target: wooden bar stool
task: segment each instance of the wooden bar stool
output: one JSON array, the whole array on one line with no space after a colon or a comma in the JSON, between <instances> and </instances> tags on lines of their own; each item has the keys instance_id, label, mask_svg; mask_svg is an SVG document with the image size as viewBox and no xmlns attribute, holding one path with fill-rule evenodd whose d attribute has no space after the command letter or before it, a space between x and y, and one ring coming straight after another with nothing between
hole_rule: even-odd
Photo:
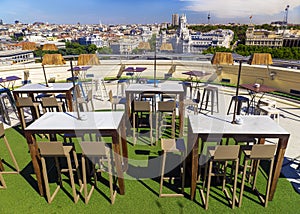
<instances>
[{"instance_id":1,"label":"wooden bar stool","mask_svg":"<svg viewBox=\"0 0 300 214\"><path fill-rule=\"evenodd\" d=\"M169 94L163 93L160 95L161 101L176 101L177 97L177 95L175 94Z\"/></svg>"},{"instance_id":2,"label":"wooden bar stool","mask_svg":"<svg viewBox=\"0 0 300 214\"><path fill-rule=\"evenodd\" d=\"M144 127L150 126L150 142L151 146L153 142L152 129L153 131L152 120L152 113L149 101L134 101L133 116L133 143L135 146L137 140L136 133L138 131L139 127L143 125Z\"/></svg>"},{"instance_id":3,"label":"wooden bar stool","mask_svg":"<svg viewBox=\"0 0 300 214\"><path fill-rule=\"evenodd\" d=\"M178 140L172 139L168 139L163 138L161 141L162 156L161 175L160 184L159 197L169 197L180 196L184 196L184 192L185 172L185 154L186 150L184 140L182 139L176 139ZM169 177L164 177L165 173L165 167L166 163L167 153L173 153L175 152L179 152L181 157L180 167L180 171L181 187L181 193L172 193L166 194L162 193L163 191L163 185L164 179L169 179Z\"/></svg>"},{"instance_id":4,"label":"wooden bar stool","mask_svg":"<svg viewBox=\"0 0 300 214\"><path fill-rule=\"evenodd\" d=\"M208 208L208 204L210 191L211 179L212 176L223 176L222 190L225 194L227 199L230 199L232 210L235 206L236 198L237 177L238 173L239 161L239 155L240 145L221 145L217 146L213 150L209 150L210 159L206 163L204 180L203 187L200 191L200 195L204 203L206 211ZM227 167L228 161L232 161L232 167L235 166L234 173L233 187L231 200L228 192L226 188L225 189L226 183ZM217 163L218 168L214 170L213 167L213 163ZM206 196L204 194L206 183L207 183L207 187ZM206 181L207 178L207 182Z\"/></svg>"},{"instance_id":5,"label":"wooden bar stool","mask_svg":"<svg viewBox=\"0 0 300 214\"><path fill-rule=\"evenodd\" d=\"M267 207L272 176L274 159L274 155L276 150L276 145L275 145L254 144L250 149L242 149L244 156L244 167L242 180L240 193L239 202L239 207L241 207L245 181L247 172L248 168L249 170L248 163L250 161L257 161L257 162L254 167L250 167L250 172L249 172L252 176L254 173L254 178L252 184L252 190L254 190L257 194L261 202L264 203L264 206ZM256 187L256 183L258 171L260 160L268 160L270 161L270 165L266 189L265 198L263 198L259 192Z\"/></svg>"},{"instance_id":6,"label":"wooden bar stool","mask_svg":"<svg viewBox=\"0 0 300 214\"><path fill-rule=\"evenodd\" d=\"M104 79L103 77L95 77L95 81L94 79L95 85L95 95L98 95L100 93L101 98L99 99L104 100L107 96L108 98L108 95Z\"/></svg>"},{"instance_id":7,"label":"wooden bar stool","mask_svg":"<svg viewBox=\"0 0 300 214\"><path fill-rule=\"evenodd\" d=\"M157 102L156 96L157 94L156 93L148 92L144 92L140 94L140 100L143 101L150 101L152 108L152 112L155 112L156 110L156 100Z\"/></svg>"},{"instance_id":8,"label":"wooden bar stool","mask_svg":"<svg viewBox=\"0 0 300 214\"><path fill-rule=\"evenodd\" d=\"M159 140L157 139L161 137L162 129L165 128L171 128L171 137L174 138L175 138L175 134L176 114L176 105L175 101L162 101L158 102L158 108L156 114L156 142ZM171 120L170 122L167 120Z\"/></svg>"},{"instance_id":9,"label":"wooden bar stool","mask_svg":"<svg viewBox=\"0 0 300 214\"><path fill-rule=\"evenodd\" d=\"M199 89L196 93L197 95L195 99L184 99L183 102L184 108L189 107L193 107L192 108L194 112L194 114L198 114L198 108L200 101L200 93ZM187 108L189 109L191 108Z\"/></svg>"},{"instance_id":10,"label":"wooden bar stool","mask_svg":"<svg viewBox=\"0 0 300 214\"><path fill-rule=\"evenodd\" d=\"M33 102L31 98L29 97L18 97L16 101L16 106L19 113L19 116L22 127L24 129L26 126L25 118L24 113L24 108L30 108L32 117L33 121L34 120L38 119L40 115L39 110L40 103L38 102Z\"/></svg>"},{"instance_id":11,"label":"wooden bar stool","mask_svg":"<svg viewBox=\"0 0 300 214\"><path fill-rule=\"evenodd\" d=\"M221 145L223 144L223 140L222 135L209 135L211 136L207 136L207 138L201 138L200 153L199 159L198 162L199 166L198 171L198 181L200 181L200 177L201 179L203 169L205 169L207 161L208 161L210 157L209 153L209 149L215 148L217 145Z\"/></svg>"},{"instance_id":12,"label":"wooden bar stool","mask_svg":"<svg viewBox=\"0 0 300 214\"><path fill-rule=\"evenodd\" d=\"M93 108L90 110L94 111L95 109L94 110L93 97L92 90L91 88L88 92L86 97L81 97L77 98L77 102L79 106L80 105L85 104L86 110L87 111L89 112L90 111L89 107L89 103L91 104L91 108ZM75 110L78 108L74 108Z\"/></svg>"},{"instance_id":13,"label":"wooden bar stool","mask_svg":"<svg viewBox=\"0 0 300 214\"><path fill-rule=\"evenodd\" d=\"M10 146L8 141L5 135L5 130L3 124L4 123L0 123L0 139L4 139L3 140L8 151L11 159L13 163L15 170L11 171L4 171L4 167L2 163L2 159L0 156L0 180L1 186L0 184L0 189L6 189L7 187L3 177L2 174L19 174L20 170L20 169L13 153Z\"/></svg>"},{"instance_id":14,"label":"wooden bar stool","mask_svg":"<svg viewBox=\"0 0 300 214\"><path fill-rule=\"evenodd\" d=\"M45 97L41 98L41 103L43 111L43 113L50 112L54 112L54 111L58 112L62 112L64 107L64 106L63 102L57 102L57 99L54 97Z\"/></svg>"},{"instance_id":15,"label":"wooden bar stool","mask_svg":"<svg viewBox=\"0 0 300 214\"><path fill-rule=\"evenodd\" d=\"M81 193L83 189L83 186L79 169L79 166L76 153L72 146L65 146L60 142L37 142L40 154L45 185L46 195L48 203L51 203L61 187L63 186L61 175L61 172L68 172L72 189L72 192L74 203L78 202L80 196L77 194L76 189L74 178L73 171L77 172L80 188ZM58 175L58 180L59 184L56 188L53 194L51 195L48 177L46 161L45 158L47 157L54 157L57 171ZM58 159L59 157L66 158L67 162L67 169L60 169L60 164ZM74 159L75 165L75 169L73 169L71 162L71 153Z\"/></svg>"},{"instance_id":16,"label":"wooden bar stool","mask_svg":"<svg viewBox=\"0 0 300 214\"><path fill-rule=\"evenodd\" d=\"M218 87L208 86L204 88L204 92L203 93L201 102L200 107L200 112L203 108L202 107L203 104L205 104L205 106L204 110L207 110L208 104L210 100L211 113L213 115L214 110L214 106L218 107L217 108L217 112L219 112L219 102ZM205 98L206 95L206 100Z\"/></svg>"},{"instance_id":17,"label":"wooden bar stool","mask_svg":"<svg viewBox=\"0 0 300 214\"><path fill-rule=\"evenodd\" d=\"M82 151L82 171L83 175L84 195L85 202L87 205L96 186L97 188L97 173L106 171L109 175L109 180L110 194L111 204L114 204L115 199L117 191L115 190L114 189L114 182L112 166L113 161L110 152L111 154L111 149L103 142L81 142L80 144ZM91 191L88 191L87 174L87 169L85 169L89 166L89 162L91 162L92 166L94 181L90 182L92 186L90 190ZM107 169L105 169L104 163L107 163Z\"/></svg>"},{"instance_id":18,"label":"wooden bar stool","mask_svg":"<svg viewBox=\"0 0 300 214\"><path fill-rule=\"evenodd\" d=\"M111 89L109 92L109 100L111 103L112 110L116 111L117 109L117 105L124 105L125 108L126 102L126 98L122 98L115 96L114 97Z\"/></svg>"}]
</instances>

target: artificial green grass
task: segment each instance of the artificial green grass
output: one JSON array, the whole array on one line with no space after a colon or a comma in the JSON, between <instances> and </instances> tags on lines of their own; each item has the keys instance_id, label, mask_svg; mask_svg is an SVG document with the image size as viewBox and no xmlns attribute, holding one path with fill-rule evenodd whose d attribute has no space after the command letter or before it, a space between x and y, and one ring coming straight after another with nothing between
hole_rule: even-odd
<instances>
[{"instance_id":1,"label":"artificial green grass","mask_svg":"<svg viewBox=\"0 0 300 214\"><path fill-rule=\"evenodd\" d=\"M131 138L128 137L129 167L125 182L125 195L117 194L114 206L110 204L109 195L109 189L107 183L103 184L99 182L98 186L101 191L94 191L89 204L85 204L82 197L77 204L74 204L72 198L61 189L51 204L48 204L44 197L40 197L36 189L35 183L30 181L35 178L32 168L30 156L25 138L11 127L5 132L21 170L20 175L12 174L4 174L3 176L7 185L7 190L0 190L0 214L13 213L107 213L193 213L199 213L203 212L212 213L275 213L283 212L288 213L299 213L299 196L294 190L291 184L285 178L281 177L277 185L277 189L273 201L269 202L268 207L264 208L259 202L258 197L245 186L242 208L231 209L222 192L220 187L212 187L209 203L209 209L205 212L198 190L202 186L198 184L195 201L189 200L189 187L185 188L185 197L158 198L159 184L159 179L142 179L146 176L142 173L138 175L133 175L131 169L138 166L142 170L150 166L142 164L137 160L147 160L160 155L160 146L151 146L141 143L133 147ZM1 158L10 164L11 161L4 145L3 140L0 140L0 150ZM258 178L257 185L260 190L264 192L266 180L261 172ZM68 184L64 181L64 186L67 192L71 192ZM79 146L76 146L77 153L81 152ZM11 169L5 165L7 171ZM132 177L138 177L141 179L135 179ZM110 139L104 139L106 142Z\"/></svg>"}]
</instances>

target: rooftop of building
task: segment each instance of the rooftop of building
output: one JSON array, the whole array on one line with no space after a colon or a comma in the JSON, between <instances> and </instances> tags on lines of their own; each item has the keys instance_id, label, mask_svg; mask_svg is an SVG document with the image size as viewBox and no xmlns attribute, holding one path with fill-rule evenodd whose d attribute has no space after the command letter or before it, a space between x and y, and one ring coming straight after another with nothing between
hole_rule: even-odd
<instances>
[{"instance_id":1,"label":"rooftop of building","mask_svg":"<svg viewBox=\"0 0 300 214\"><path fill-rule=\"evenodd\" d=\"M270 94L264 96L277 102L277 107L280 111L280 125L291 134L285 154L285 159L281 173L289 182L288 187L280 185L278 188L288 189L290 191L300 192L300 174L296 169L299 162L300 149L298 142L300 135L298 128L300 120L300 105L299 101L290 99ZM108 209L108 201L101 201L104 208L112 211L123 210L125 213L131 211L140 212L135 209L140 205L133 206L128 204L128 200L140 200L140 203L145 203L145 213L150 213L149 206L154 206L152 210L158 211L159 207L163 210L166 202L173 204L173 200L180 204L174 204L175 207L182 210L187 210L187 206L192 208L188 210L202 210L198 197L195 202L191 202L186 198L182 199L166 199L163 201L154 198L157 197L155 188L159 188L158 183L153 180L154 184L148 181L138 179L134 184L130 180L126 182L126 186L128 193L124 196L117 195L116 203ZM214 72L216 68L206 66L209 62L204 65L198 61L163 60L158 62L157 77L161 79L159 84L170 81L180 81L188 77L182 74L183 71L196 70L205 70L209 72ZM146 67L147 69L142 73L142 77L153 79L153 62L146 60L124 60L101 60L101 65L90 68L87 72L95 74L97 78L114 77L117 75L122 64L135 67ZM101 91L94 91L94 100L95 109L99 111L111 109L111 104L108 100L107 91L112 90L115 96L117 93L117 81L105 79L105 85L106 89L102 95ZM19 188L24 188L24 191L16 190L11 182L7 178L8 188L0 197L5 206L1 208L5 213L11 211L7 207L8 202L4 200L4 194L11 198L12 190L19 192L16 198L21 197L25 197L22 202L26 201L26 194L35 194L38 198L38 193L27 188L20 187L20 184L15 184ZM45 210L58 208L56 206L62 206L61 211L67 209L74 210L76 206L78 210L90 210L92 204L97 207L99 203L92 202L83 209L80 204L74 206L69 198L62 197L63 193L59 196L60 201L53 202L53 204L43 208ZM231 97L235 94L235 88L233 87L219 85L216 81L213 84L219 88L222 102L220 110L220 114L226 114ZM68 64L61 66L45 66L47 75L55 76L57 81L63 81L72 74L68 70L71 66ZM44 82L44 78L41 65L35 64L33 65L26 65L26 70L30 71L30 78L33 83L37 83ZM24 65L14 65L9 68L5 65L5 70L0 70L1 77L12 75L23 77ZM255 207L252 211L259 210L263 212L267 212L277 210L276 203L285 199L275 195L274 201L269 203L269 208L260 207L248 198L245 206L254 203ZM164 80L164 76L173 64L177 64L177 69L173 74L174 80ZM41 209L47 202L39 199L30 202L36 205L30 208L34 212ZM133 193L138 189L145 194L145 198L151 197L151 201L144 202L142 198L136 199ZM211 209L213 210L215 205L220 203L223 208L215 208L217 210L231 213L230 209L224 210L225 205L219 201L215 202L213 198ZM15 114L11 111L12 127L19 126L19 121ZM248 96L247 90L240 89L240 95ZM84 88L85 90L92 85L88 82L84 82ZM28 175L25 171L31 167L26 165L23 171L23 175ZM93 200L102 196L97 196L96 192L92 195ZM291 205L296 205L295 200L290 200ZM16 86L21 85L21 80L16 82ZM22 207L29 209L28 205L25 203ZM165 214L171 212L170 210L164 210ZM122 77L127 79L125 72ZM144 148L140 147L140 151L144 151ZM191 114L191 111L187 111L186 114ZM271 138L267 141L274 142ZM23 145L23 151L27 147ZM172 208L172 212L178 209ZM239 211L246 211L246 208ZM29 114L27 119L30 120ZM138 188L135 184L138 183ZM67 199L68 204L65 204Z\"/></svg>"}]
</instances>

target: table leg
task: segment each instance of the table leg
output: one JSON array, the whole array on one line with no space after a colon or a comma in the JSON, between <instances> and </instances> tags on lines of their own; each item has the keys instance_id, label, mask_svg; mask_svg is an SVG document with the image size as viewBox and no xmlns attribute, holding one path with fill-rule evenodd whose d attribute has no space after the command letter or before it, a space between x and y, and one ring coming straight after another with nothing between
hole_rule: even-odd
<instances>
[{"instance_id":1,"label":"table leg","mask_svg":"<svg viewBox=\"0 0 300 214\"><path fill-rule=\"evenodd\" d=\"M179 136L182 137L184 128L184 119L185 121L184 114L184 105L183 101L184 99L184 95L185 94L181 93L179 95Z\"/></svg>"},{"instance_id":2,"label":"table leg","mask_svg":"<svg viewBox=\"0 0 300 214\"><path fill-rule=\"evenodd\" d=\"M196 186L197 181L198 165L198 144L199 138L197 135L193 134L189 134L188 137L188 142L187 151L189 155L188 154L187 161L187 172L189 172L191 177L191 181L190 196L191 200L194 200L195 196ZM189 123L188 128L188 133L192 133L191 127Z\"/></svg>"},{"instance_id":3,"label":"table leg","mask_svg":"<svg viewBox=\"0 0 300 214\"><path fill-rule=\"evenodd\" d=\"M118 181L120 193L122 195L126 194L125 193L125 189L124 176L122 168L122 166L121 151L119 141L119 137L120 137L117 131L114 131L112 135L112 139L114 155L116 167L117 177L118 177Z\"/></svg>"},{"instance_id":4,"label":"table leg","mask_svg":"<svg viewBox=\"0 0 300 214\"><path fill-rule=\"evenodd\" d=\"M70 112L74 111L73 110L72 97L71 90L66 92L66 97L67 105L69 109Z\"/></svg>"},{"instance_id":5,"label":"table leg","mask_svg":"<svg viewBox=\"0 0 300 214\"><path fill-rule=\"evenodd\" d=\"M276 152L275 156L273 172L273 178L271 182L269 197L269 200L272 201L274 196L277 184L280 174L284 157L285 152L288 142L289 137L283 137L285 138L280 138L278 143Z\"/></svg>"},{"instance_id":6,"label":"table leg","mask_svg":"<svg viewBox=\"0 0 300 214\"><path fill-rule=\"evenodd\" d=\"M128 167L128 151L127 146L126 133L125 118L124 115L121 123L120 131L121 135L120 134L121 139L119 140L121 140L122 150L123 162L122 160L123 166L123 170L124 172L127 171Z\"/></svg>"},{"instance_id":7,"label":"table leg","mask_svg":"<svg viewBox=\"0 0 300 214\"><path fill-rule=\"evenodd\" d=\"M44 187L42 178L41 169L38 160L40 157L39 158L38 148L34 138L32 135L32 133L25 131L25 135L29 148L31 157L34 170L34 171L36 175L37 183L39 192L42 197L44 194Z\"/></svg>"},{"instance_id":8,"label":"table leg","mask_svg":"<svg viewBox=\"0 0 300 214\"><path fill-rule=\"evenodd\" d=\"M189 87L190 91L190 95L189 93L190 97L191 101L193 98L193 91L192 93L193 90L192 83Z\"/></svg>"},{"instance_id":9,"label":"table leg","mask_svg":"<svg viewBox=\"0 0 300 214\"><path fill-rule=\"evenodd\" d=\"M131 100L132 94L128 92L126 92L126 102L127 102L125 106L125 113L126 113L128 118L130 118L130 114L131 110L130 107L131 109Z\"/></svg>"},{"instance_id":10,"label":"table leg","mask_svg":"<svg viewBox=\"0 0 300 214\"><path fill-rule=\"evenodd\" d=\"M132 127L131 120L132 122L131 113L132 111L131 106L132 108L131 103L133 98L133 94L128 92L124 92L126 93L126 100L125 111L125 115L124 115L126 118L125 123L126 121L126 131L127 135L125 136L129 136L133 133L131 133L132 129L130 128Z\"/></svg>"},{"instance_id":11,"label":"table leg","mask_svg":"<svg viewBox=\"0 0 300 214\"><path fill-rule=\"evenodd\" d=\"M4 170L4 168L1 158L0 159L0 172L3 172Z\"/></svg>"}]
</instances>

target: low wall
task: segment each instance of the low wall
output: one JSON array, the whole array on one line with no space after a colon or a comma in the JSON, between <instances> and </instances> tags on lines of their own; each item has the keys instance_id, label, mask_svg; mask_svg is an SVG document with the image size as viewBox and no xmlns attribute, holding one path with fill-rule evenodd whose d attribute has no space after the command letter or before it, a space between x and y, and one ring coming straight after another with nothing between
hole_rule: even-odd
<instances>
[{"instance_id":1,"label":"low wall","mask_svg":"<svg viewBox=\"0 0 300 214\"><path fill-rule=\"evenodd\" d=\"M241 80L240 84L247 83L255 83L258 79L262 79L264 84L286 93L290 93L292 91L300 93L300 71L293 69L288 69L270 66L268 70L266 66L251 66L246 64L242 64ZM187 78L187 75L181 74L184 72L194 70L202 70L212 74L202 78L203 81L208 81L218 82L225 81L231 84L237 84L238 64L222 66L222 69L217 71L216 66L211 65L209 61L194 61L172 60L158 60L156 68L157 76L159 78L164 78L165 75L174 64L175 66L175 72L171 75L176 78ZM86 72L88 73L92 73L96 76L103 77L116 77L120 69L121 65L136 67L144 67L148 68L142 73L142 76L153 77L154 73L154 61L148 60L102 60L100 66L94 66ZM33 63L35 64L18 65L4 66L0 66L0 77L5 78L3 77L14 75L21 77L23 80L24 72L25 70L29 70L30 74L29 78L33 83L44 82L43 70L40 63ZM45 65L46 74L48 79L51 77L55 77L57 81L65 80L66 78L71 76L69 61L65 65L61 66L49 65ZM269 73L276 73L276 75L271 78ZM21 81L16 81L16 85L22 85ZM72 64L76 66L77 61Z\"/></svg>"}]
</instances>

